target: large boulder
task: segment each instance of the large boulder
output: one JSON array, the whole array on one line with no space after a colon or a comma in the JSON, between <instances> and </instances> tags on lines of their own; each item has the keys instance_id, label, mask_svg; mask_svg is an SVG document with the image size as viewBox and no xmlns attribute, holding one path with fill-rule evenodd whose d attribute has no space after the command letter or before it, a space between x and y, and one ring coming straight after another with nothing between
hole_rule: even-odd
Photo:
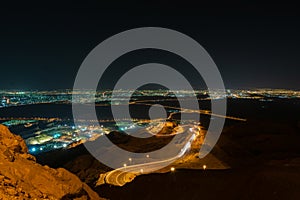
<instances>
[{"instance_id":1,"label":"large boulder","mask_svg":"<svg viewBox=\"0 0 300 200\"><path fill-rule=\"evenodd\" d=\"M56 169L49 168L48 166L43 166L35 162L35 157L27 153L27 148L23 139L19 136L13 134L4 126L0 124L0 199L90 199L94 200L101 199L89 186L82 182L80 180L77 176L62 168Z\"/></svg>"}]
</instances>

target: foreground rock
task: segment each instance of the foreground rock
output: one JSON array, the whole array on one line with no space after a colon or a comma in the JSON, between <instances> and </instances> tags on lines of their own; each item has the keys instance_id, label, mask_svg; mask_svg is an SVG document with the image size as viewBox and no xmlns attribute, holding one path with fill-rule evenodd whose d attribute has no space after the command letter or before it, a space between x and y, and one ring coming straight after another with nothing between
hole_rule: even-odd
<instances>
[{"instance_id":1,"label":"foreground rock","mask_svg":"<svg viewBox=\"0 0 300 200\"><path fill-rule=\"evenodd\" d=\"M77 175L81 180L82 181L93 187L99 178L99 174L106 173L106 172L111 170L111 169L102 164L96 159L93 156L89 155L82 155L70 162L63 166L71 172Z\"/></svg>"},{"instance_id":2,"label":"foreground rock","mask_svg":"<svg viewBox=\"0 0 300 200\"><path fill-rule=\"evenodd\" d=\"M23 139L19 136L13 134L4 126L0 125L0 199L89 199L96 200L101 198L89 186L84 183L82 183L78 177L63 168L55 169L50 168L47 166L42 166L36 163L34 157L27 153L27 148Z\"/></svg>"}]
</instances>

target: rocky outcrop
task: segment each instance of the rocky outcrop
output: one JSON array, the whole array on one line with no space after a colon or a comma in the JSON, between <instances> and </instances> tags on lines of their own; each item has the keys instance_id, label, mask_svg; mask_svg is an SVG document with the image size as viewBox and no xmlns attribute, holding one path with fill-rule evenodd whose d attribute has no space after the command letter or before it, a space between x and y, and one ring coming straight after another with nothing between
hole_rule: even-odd
<instances>
[{"instance_id":1,"label":"rocky outcrop","mask_svg":"<svg viewBox=\"0 0 300 200\"><path fill-rule=\"evenodd\" d=\"M43 166L35 162L35 157L27 153L27 148L23 139L19 136L13 134L4 126L0 125L0 199L89 199L96 200L101 198L89 186L82 182L80 180L77 176L62 168L56 169L49 168L48 166Z\"/></svg>"},{"instance_id":2,"label":"rocky outcrop","mask_svg":"<svg viewBox=\"0 0 300 200\"><path fill-rule=\"evenodd\" d=\"M99 174L106 173L106 172L111 170L111 169L102 164L96 159L93 156L89 155L82 155L69 162L65 165L64 164L64 168L68 169L69 171L77 175L81 180L82 181L90 185L94 185L98 180L99 178Z\"/></svg>"}]
</instances>

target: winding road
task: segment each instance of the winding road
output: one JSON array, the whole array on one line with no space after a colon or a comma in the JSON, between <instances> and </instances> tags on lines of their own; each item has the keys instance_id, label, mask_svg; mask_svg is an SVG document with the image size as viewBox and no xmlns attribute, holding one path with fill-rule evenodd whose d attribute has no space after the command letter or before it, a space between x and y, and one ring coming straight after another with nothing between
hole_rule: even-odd
<instances>
[{"instance_id":1,"label":"winding road","mask_svg":"<svg viewBox=\"0 0 300 200\"><path fill-rule=\"evenodd\" d=\"M171 158L170 158L163 160L146 163L133 165L125 166L111 171L105 174L102 178L106 184L118 186L122 186L129 182L130 182L138 175L151 173L152 172L165 167L180 158L190 149L191 145L191 143L194 139L196 137L194 133L189 139L185 145L177 155ZM97 181L100 182L104 182L102 181Z\"/></svg>"}]
</instances>

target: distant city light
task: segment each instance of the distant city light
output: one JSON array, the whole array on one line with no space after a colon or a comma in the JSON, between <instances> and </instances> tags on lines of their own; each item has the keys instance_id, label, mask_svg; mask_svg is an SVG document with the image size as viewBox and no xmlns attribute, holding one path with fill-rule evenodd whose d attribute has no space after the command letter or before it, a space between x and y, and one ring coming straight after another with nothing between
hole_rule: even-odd
<instances>
[{"instance_id":1,"label":"distant city light","mask_svg":"<svg viewBox=\"0 0 300 200\"><path fill-rule=\"evenodd\" d=\"M203 170L204 170L208 167L206 165L203 165Z\"/></svg>"},{"instance_id":2,"label":"distant city light","mask_svg":"<svg viewBox=\"0 0 300 200\"><path fill-rule=\"evenodd\" d=\"M50 118L39 116L41 117L2 117L0 123L9 127L19 126L29 131L31 135L25 139L27 145L30 153L34 154L41 153L70 146L74 147L84 142L94 140L103 135L108 134L112 131L124 131L128 129L134 129L135 125L128 123L128 118L120 123L119 127L111 124L110 120L105 120L99 119L99 123L104 123L104 125L97 126L93 125L89 125L83 119L81 126L76 126L69 121L58 118ZM3 91L0 95L0 108L4 107L24 105L29 105L43 103L66 102L71 102L72 98L72 92L68 91L33 91L19 92ZM259 101L262 108L267 108L269 102L273 101L277 98L295 99L300 97L300 91L277 89L234 90L227 89L225 96L232 99L251 99ZM179 90L175 92L181 97L189 97L195 95L208 95L203 99L217 99L224 98L224 94L217 91L210 97L206 90L191 91L185 90ZM146 90L134 95L147 97L160 96L167 97L172 96L170 92L166 90ZM200 122L194 122L193 126L186 129L195 134L204 136L205 132L201 133ZM145 129L150 132L160 128L159 123L150 119L151 129ZM130 94L129 90L121 90L116 93L116 98L122 98ZM96 101L101 102L105 96L105 101L112 99L109 95L102 95L103 91L101 91L100 96L96 96ZM124 161L131 165L139 161L127 157L128 161ZM137 123L144 127L149 122L137 119ZM80 100L81 103L89 102L89 99L84 94ZM191 147L189 142L180 152L184 153ZM168 109L168 112L174 113L177 112L185 112L185 110L179 110L175 109ZM203 110L203 114L211 115L211 111L207 110ZM203 170L207 169L207 165L202 165ZM150 159L150 154L144 156ZM214 115L211 119L218 119ZM231 116L230 119L238 119ZM191 110L188 112L197 112ZM191 138L196 140L196 137Z\"/></svg>"},{"instance_id":3,"label":"distant city light","mask_svg":"<svg viewBox=\"0 0 300 200\"><path fill-rule=\"evenodd\" d=\"M176 94L181 97L189 97L195 95L207 95L207 99L216 99L231 98L252 99L256 99L262 101L272 101L272 98L300 98L300 91L295 90L277 89L263 89L245 90L241 89L237 90L232 90L228 89L225 93L220 91L215 91L211 94L208 95L208 91L206 90L191 91L187 90L180 90L176 91ZM0 107L5 107L19 105L25 105L43 103L51 103L63 101L68 102L72 102L72 93L68 91L21 91L15 92L7 91L3 91L0 95ZM138 96L173 96L171 91L163 90L146 90L134 95ZM96 101L106 100L110 100L113 98L106 95L102 96L103 90L96 96ZM130 90L125 90L116 92L117 95L116 98L122 97L132 93ZM78 104L79 103L85 103L90 102L90 99L84 97L79 100Z\"/></svg>"},{"instance_id":4,"label":"distant city light","mask_svg":"<svg viewBox=\"0 0 300 200\"><path fill-rule=\"evenodd\" d=\"M171 167L170 171L171 169L171 172L174 172L175 171L175 167Z\"/></svg>"},{"instance_id":5,"label":"distant city light","mask_svg":"<svg viewBox=\"0 0 300 200\"><path fill-rule=\"evenodd\" d=\"M53 138L56 139L62 136L60 135L62 134L56 133L58 134L54 134Z\"/></svg>"}]
</instances>

